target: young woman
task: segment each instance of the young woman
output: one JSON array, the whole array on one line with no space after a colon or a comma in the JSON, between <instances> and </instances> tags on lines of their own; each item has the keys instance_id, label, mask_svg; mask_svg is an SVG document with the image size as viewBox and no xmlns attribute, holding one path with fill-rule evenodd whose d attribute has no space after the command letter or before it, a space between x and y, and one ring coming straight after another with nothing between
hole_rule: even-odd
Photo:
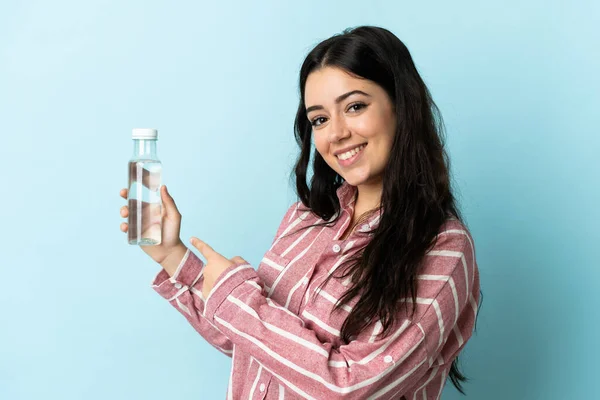
<instances>
[{"instance_id":1,"label":"young woman","mask_svg":"<svg viewBox=\"0 0 600 400\"><path fill-rule=\"evenodd\" d=\"M163 267L152 287L180 312L209 343L233 359L227 398L297 399L439 399L448 376L462 393L461 383L466 380L457 367L457 357L473 333L480 299L479 278L473 240L461 217L451 190L448 158L443 147L441 117L404 44L388 30L366 26L345 31L320 43L307 56L300 71L300 102L295 122L295 135L301 150L295 168L296 189L300 200L287 209L270 247L256 270L239 256L229 260L195 237L190 241L208 261L202 262L179 238L181 215L165 187L160 190L164 205L163 244L141 248ZM307 181L310 157L314 156L310 186ZM126 218L128 210L124 206L120 214ZM127 190L123 189L120 196L127 198Z\"/></svg>"}]
</instances>

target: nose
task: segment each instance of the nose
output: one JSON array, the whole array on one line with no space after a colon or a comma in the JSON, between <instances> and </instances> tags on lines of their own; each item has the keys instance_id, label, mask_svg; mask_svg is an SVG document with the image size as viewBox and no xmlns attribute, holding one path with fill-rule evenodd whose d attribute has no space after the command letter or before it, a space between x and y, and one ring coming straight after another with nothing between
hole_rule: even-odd
<instances>
[{"instance_id":1,"label":"nose","mask_svg":"<svg viewBox=\"0 0 600 400\"><path fill-rule=\"evenodd\" d=\"M350 136L350 132L343 118L332 118L329 125L329 133L328 138L330 143L340 142L339 141Z\"/></svg>"}]
</instances>

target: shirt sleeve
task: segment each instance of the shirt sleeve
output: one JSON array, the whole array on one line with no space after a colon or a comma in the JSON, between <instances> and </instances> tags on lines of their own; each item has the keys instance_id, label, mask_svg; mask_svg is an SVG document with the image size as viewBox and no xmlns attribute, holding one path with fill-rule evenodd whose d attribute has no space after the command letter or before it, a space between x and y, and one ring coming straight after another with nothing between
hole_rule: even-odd
<instances>
[{"instance_id":1,"label":"shirt sleeve","mask_svg":"<svg viewBox=\"0 0 600 400\"><path fill-rule=\"evenodd\" d=\"M232 356L233 345L229 338L224 334L210 321L203 317L205 302L202 292L204 263L188 247L188 249L172 277L163 269L157 274L152 284L152 288L184 316L197 332L208 341L211 345L224 354L230 357Z\"/></svg>"},{"instance_id":2,"label":"shirt sleeve","mask_svg":"<svg viewBox=\"0 0 600 400\"><path fill-rule=\"evenodd\" d=\"M355 340L345 345L333 347L331 343L322 343L314 331L306 327L301 319L266 297L254 268L249 265L231 266L220 275L206 301L202 317L210 321L228 336L235 345L251 355L267 370L300 395L305 397L334 399L375 397L398 398L420 381L436 359L454 327L458 316L469 304L469 288L473 286L474 259L466 239L453 239L446 242L453 250L435 250L432 257L426 256L425 262L436 263L436 270L448 271L448 276L430 298L418 298L419 303L427 305L418 319L400 321L389 336L376 340Z\"/></svg>"},{"instance_id":3,"label":"shirt sleeve","mask_svg":"<svg viewBox=\"0 0 600 400\"><path fill-rule=\"evenodd\" d=\"M233 344L225 334L213 323L203 316L205 304L205 299L202 293L204 262L188 248L188 249L172 277L163 269L157 274L152 284L152 288L184 316L197 332L209 342L215 348L230 357L232 356ZM296 202L288 208L277 230L276 238L285 233L285 229L300 203Z\"/></svg>"}]
</instances>

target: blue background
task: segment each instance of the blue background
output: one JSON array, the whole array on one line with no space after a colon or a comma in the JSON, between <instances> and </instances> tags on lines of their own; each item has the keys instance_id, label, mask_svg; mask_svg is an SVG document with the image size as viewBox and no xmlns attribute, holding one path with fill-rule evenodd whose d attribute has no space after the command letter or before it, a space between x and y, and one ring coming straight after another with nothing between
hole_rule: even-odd
<instances>
[{"instance_id":1,"label":"blue background","mask_svg":"<svg viewBox=\"0 0 600 400\"><path fill-rule=\"evenodd\" d=\"M119 232L120 189L127 185L126 166L132 151L131 128L152 127L159 129L158 153L164 167L164 180L183 214L182 236L185 242L195 234L226 256L241 255L256 266L269 245L283 213L295 199L288 178L296 152L292 128L298 100L297 76L304 56L316 43L348 27L366 24L385 26L405 42L444 116L457 193L475 241L484 297L477 332L461 356L463 371L473 380L467 387L469 399L589 399L597 394L600 271L598 259L600 112L599 2L590 1L416 2L401 1L204 2L140 1L3 1L0 5L0 52L1 190L0 399L224 399L231 361L202 340L181 315L149 287L159 267ZM443 399L461 398L449 383Z\"/></svg>"}]
</instances>

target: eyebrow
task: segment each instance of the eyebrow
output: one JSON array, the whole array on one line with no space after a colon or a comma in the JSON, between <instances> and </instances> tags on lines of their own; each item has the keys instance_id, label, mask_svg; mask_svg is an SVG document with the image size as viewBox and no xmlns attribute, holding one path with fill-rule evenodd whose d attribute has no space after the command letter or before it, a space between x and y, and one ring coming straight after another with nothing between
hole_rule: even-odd
<instances>
[{"instance_id":1,"label":"eyebrow","mask_svg":"<svg viewBox=\"0 0 600 400\"><path fill-rule=\"evenodd\" d=\"M356 94L361 94L368 97L372 97L370 95L362 91L358 90L355 90L351 91L341 95L335 99L335 103L338 104L350 96ZM311 111L323 109L324 107L321 105L313 105L315 106L311 106L306 109L306 114L310 113Z\"/></svg>"}]
</instances>

